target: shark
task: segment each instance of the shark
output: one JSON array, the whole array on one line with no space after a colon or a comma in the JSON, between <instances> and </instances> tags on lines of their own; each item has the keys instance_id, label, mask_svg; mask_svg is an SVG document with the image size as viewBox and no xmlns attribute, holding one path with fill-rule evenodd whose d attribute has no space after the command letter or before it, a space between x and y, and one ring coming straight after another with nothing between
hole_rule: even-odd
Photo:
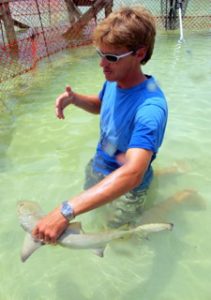
<instances>
[{"instance_id":1,"label":"shark","mask_svg":"<svg viewBox=\"0 0 211 300\"><path fill-rule=\"evenodd\" d=\"M118 229L100 232L92 233L85 233L83 230L80 222L72 222L58 239L56 244L67 248L74 249L92 249L98 256L103 257L105 248L108 244L114 240L128 238L135 234L144 237L151 233L158 232L165 230L173 230L173 223L149 223L140 225L136 227L123 230L122 228ZM17 205L17 211L19 222L21 226L26 233L21 252L21 261L24 262L37 250L46 244L39 240L34 239L31 232L41 218L44 217L44 213L38 203L33 201L20 201Z\"/></svg>"}]
</instances>

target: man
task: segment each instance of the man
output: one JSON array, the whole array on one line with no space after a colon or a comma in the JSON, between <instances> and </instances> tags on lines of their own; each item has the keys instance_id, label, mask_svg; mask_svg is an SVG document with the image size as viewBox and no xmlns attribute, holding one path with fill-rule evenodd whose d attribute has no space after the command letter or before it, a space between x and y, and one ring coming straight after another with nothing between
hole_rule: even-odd
<instances>
[{"instance_id":1,"label":"man","mask_svg":"<svg viewBox=\"0 0 211 300\"><path fill-rule=\"evenodd\" d=\"M94 114L100 114L100 137L94 157L89 164L86 171L87 175L84 192L63 203L41 220L33 230L33 236L47 243L54 243L68 225L69 221L80 214L94 209L110 202L114 212L108 223L112 226L119 226L125 223L133 224L136 216L140 215L153 174L151 164L155 157L162 142L167 120L167 106L165 97L152 76L145 75L140 66L144 64L150 59L153 52L156 30L153 16L148 11L141 7L125 7L116 12L112 13L96 27L93 37L94 42L106 80L100 93L96 96L87 96L78 94L72 91L70 87L66 87L66 91L56 99L56 114L59 119L64 119L63 109L68 105L72 104Z\"/></svg>"}]
</instances>

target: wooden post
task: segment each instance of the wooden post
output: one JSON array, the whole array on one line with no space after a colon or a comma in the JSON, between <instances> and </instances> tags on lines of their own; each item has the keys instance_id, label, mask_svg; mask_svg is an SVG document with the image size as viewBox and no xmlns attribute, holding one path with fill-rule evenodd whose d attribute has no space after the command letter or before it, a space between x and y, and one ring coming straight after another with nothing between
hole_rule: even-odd
<instances>
[{"instance_id":1,"label":"wooden post","mask_svg":"<svg viewBox=\"0 0 211 300\"><path fill-rule=\"evenodd\" d=\"M77 6L76 7L72 0L64 0L66 4L68 12L69 19L71 26L74 23L80 18L81 14L81 13Z\"/></svg>"},{"instance_id":2,"label":"wooden post","mask_svg":"<svg viewBox=\"0 0 211 300\"><path fill-rule=\"evenodd\" d=\"M28 29L31 27L29 26L28 25L23 23L23 22L18 21L14 19L13 18L14 25L20 28L21 29Z\"/></svg>"},{"instance_id":3,"label":"wooden post","mask_svg":"<svg viewBox=\"0 0 211 300\"><path fill-rule=\"evenodd\" d=\"M12 55L13 54L17 54L18 52L18 45L16 37L15 29L14 28L14 23L11 14L8 2L3 4L0 4L0 8L1 18L4 24L6 34L8 45L11 50Z\"/></svg>"},{"instance_id":4,"label":"wooden post","mask_svg":"<svg viewBox=\"0 0 211 300\"><path fill-rule=\"evenodd\" d=\"M112 11L113 4L113 0L109 2L108 2L106 6L105 7L105 17L107 17Z\"/></svg>"},{"instance_id":5,"label":"wooden post","mask_svg":"<svg viewBox=\"0 0 211 300\"><path fill-rule=\"evenodd\" d=\"M70 40L77 37L78 36L80 36L80 33L83 29L88 23L92 18L96 17L97 13L102 9L108 7L112 2L112 0L96 0L98 1L94 2L92 6L82 15L78 21L73 24L73 26L68 29L63 35L65 38Z\"/></svg>"}]
</instances>

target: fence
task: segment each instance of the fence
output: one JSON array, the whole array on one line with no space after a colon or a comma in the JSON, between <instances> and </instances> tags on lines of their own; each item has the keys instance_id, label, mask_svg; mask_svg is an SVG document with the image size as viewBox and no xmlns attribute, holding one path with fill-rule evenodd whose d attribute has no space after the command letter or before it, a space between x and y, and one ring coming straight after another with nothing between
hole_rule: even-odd
<instances>
[{"instance_id":1,"label":"fence","mask_svg":"<svg viewBox=\"0 0 211 300\"><path fill-rule=\"evenodd\" d=\"M182 3L183 24L185 29L196 30L209 30L210 26L210 0L183 0L179 1L175 0L145 0L133 1L119 0L115 1L111 0L0 0L0 92L2 89L2 83L7 81L34 68L36 62L44 57L49 56L68 47L76 47L91 43L91 35L93 30L97 23L105 17L112 9L116 9L121 5L134 5L141 4L151 10L157 21L157 27L161 30L177 30L179 25L178 22L178 2Z\"/></svg>"}]
</instances>

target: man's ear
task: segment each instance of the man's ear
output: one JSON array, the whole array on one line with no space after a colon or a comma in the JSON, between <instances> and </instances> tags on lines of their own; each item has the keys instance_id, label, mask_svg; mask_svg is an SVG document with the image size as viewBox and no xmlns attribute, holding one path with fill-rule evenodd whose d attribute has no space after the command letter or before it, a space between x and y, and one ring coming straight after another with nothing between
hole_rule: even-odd
<instances>
[{"instance_id":1,"label":"man's ear","mask_svg":"<svg viewBox=\"0 0 211 300\"><path fill-rule=\"evenodd\" d=\"M147 52L147 47L143 47L139 48L136 52L136 55L140 62L141 63L145 57Z\"/></svg>"}]
</instances>

